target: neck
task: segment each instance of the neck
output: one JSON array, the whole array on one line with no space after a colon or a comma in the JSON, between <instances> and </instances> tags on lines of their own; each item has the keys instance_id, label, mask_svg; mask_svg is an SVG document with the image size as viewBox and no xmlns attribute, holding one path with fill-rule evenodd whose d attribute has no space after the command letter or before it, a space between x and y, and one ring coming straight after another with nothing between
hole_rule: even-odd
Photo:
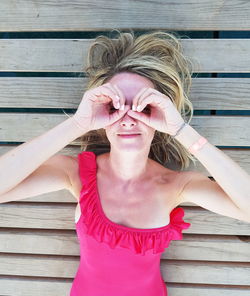
<instances>
[{"instance_id":1,"label":"neck","mask_svg":"<svg viewBox=\"0 0 250 296\"><path fill-rule=\"evenodd\" d=\"M143 179L143 178L148 170L149 161L148 156L149 151L140 151L136 152L122 151L116 151L111 149L111 150L107 158L107 165L106 170L107 168L117 181L127 185L131 185Z\"/></svg>"}]
</instances>

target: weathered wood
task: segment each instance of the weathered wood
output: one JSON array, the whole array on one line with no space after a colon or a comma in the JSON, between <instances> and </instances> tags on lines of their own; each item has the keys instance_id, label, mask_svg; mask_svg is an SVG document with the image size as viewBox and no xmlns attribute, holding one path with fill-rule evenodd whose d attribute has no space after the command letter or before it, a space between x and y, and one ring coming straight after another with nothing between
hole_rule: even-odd
<instances>
[{"instance_id":1,"label":"weathered wood","mask_svg":"<svg viewBox=\"0 0 250 296\"><path fill-rule=\"evenodd\" d=\"M74 214L76 206L73 204L62 204L54 205L42 203L40 204L11 202L9 203L0 204L0 213L1 217L0 222L0 227L13 228L47 229L52 229L71 230L75 229ZM204 234L215 234L213 233L224 235L250 235L249 223L214 213L200 207L186 207L181 206L185 212L184 220L192 225L189 229L184 229L183 233Z\"/></svg>"},{"instance_id":2,"label":"weathered wood","mask_svg":"<svg viewBox=\"0 0 250 296\"><path fill-rule=\"evenodd\" d=\"M236 286L232 287L223 285L213 285L185 284L175 284L169 283L171 284L166 284L168 291L168 293L172 296L184 296L182 295L189 296L241 296L249 296L249 286Z\"/></svg>"},{"instance_id":3,"label":"weathered wood","mask_svg":"<svg viewBox=\"0 0 250 296\"><path fill-rule=\"evenodd\" d=\"M248 285L249 281L250 263L211 262L187 261L169 260L161 260L160 267L161 273L165 282L182 283L218 284L231 285ZM76 272L79 264L79 257L65 257L61 258L56 256L49 256L19 255L0 255L0 273L5 275L26 276L60 278L74 278Z\"/></svg>"},{"instance_id":4,"label":"weathered wood","mask_svg":"<svg viewBox=\"0 0 250 296\"><path fill-rule=\"evenodd\" d=\"M64 78L26 77L0 77L0 107L5 108L73 108L77 109L86 90L87 78ZM205 110L250 110L250 101L249 97L250 89L250 78L193 78L189 98L193 105L194 109Z\"/></svg>"},{"instance_id":5,"label":"weathered wood","mask_svg":"<svg viewBox=\"0 0 250 296\"><path fill-rule=\"evenodd\" d=\"M229 262L212 262L190 261L166 260L161 260L161 272L165 282L184 283L206 284L235 285L249 285L250 263L237 263L237 264Z\"/></svg>"},{"instance_id":6,"label":"weathered wood","mask_svg":"<svg viewBox=\"0 0 250 296\"><path fill-rule=\"evenodd\" d=\"M172 241L169 246L162 255L161 259L191 260L214 261L249 262L250 262L250 247L249 249L250 238L245 236L207 235L202 235L183 234L183 240L179 241ZM61 230L29 230L29 231L21 229L0 229L0 243L0 252L5 253L13 253L49 255L76 256L80 256L80 249L78 240L75 231Z\"/></svg>"},{"instance_id":7,"label":"weathered wood","mask_svg":"<svg viewBox=\"0 0 250 296\"><path fill-rule=\"evenodd\" d=\"M5 295L26 296L68 296L71 288L72 280L64 279L63 280L57 279L50 280L48 279L38 279L22 278L10 278L7 277L0 279L1 292ZM172 296L215 296L249 296L249 286L242 286L208 285L195 284L165 283L169 294Z\"/></svg>"},{"instance_id":8,"label":"weathered wood","mask_svg":"<svg viewBox=\"0 0 250 296\"><path fill-rule=\"evenodd\" d=\"M172 241L168 249L162 254L161 259L191 260L209 261L213 261L246 262L250 262L250 247L249 249L250 237L248 236L243 236L207 235L201 235L183 234L183 240L179 241Z\"/></svg>"},{"instance_id":9,"label":"weathered wood","mask_svg":"<svg viewBox=\"0 0 250 296\"><path fill-rule=\"evenodd\" d=\"M0 294L20 296L64 296L68 295L79 264L80 248L75 229L74 217L76 204L76 200L67 190L62 190L0 205ZM85 1L74 0L70 2L50 0L46 1L15 1L2 0L1 4L0 17L0 32L75 31L108 31L113 28L128 29L196 30L248 30L250 26L250 3L246 1L194 1L190 4L185 1L98 1L98 5L93 6ZM249 250L250 234L249 223L244 222L210 212L191 203L184 203L180 205L185 211L184 221L191 223L191 227L183 232L183 240L173 241L161 256L161 272L170 296L249 296L250 255ZM33 72L84 72L87 52L94 39L0 39L0 71ZM87 78L0 77L0 108L43 108L68 108L77 109L85 90ZM194 72L224 73L250 73L250 39L186 39L184 35L182 41L184 54L194 62ZM250 110L249 90L250 78L194 78L190 96L194 109L205 110ZM250 123L249 117L241 116L194 116L191 125L214 145L221 146L242 146L249 147L250 130L246 128ZM66 115L10 112L0 114L0 141L9 142L25 142L40 135L66 119ZM250 149L224 148L220 149L239 164L245 170L250 173ZM58 153L76 156L80 151L80 143L78 138ZM208 176L211 174L198 162L196 166L191 165L190 170L197 170ZM17 145L1 145L0 156Z\"/></svg>"},{"instance_id":10,"label":"weathered wood","mask_svg":"<svg viewBox=\"0 0 250 296\"><path fill-rule=\"evenodd\" d=\"M64 190L59 190L61 191L52 192L33 197L23 200L23 201L42 202L76 202L76 200L68 191ZM219 149L222 151L235 161L245 170L250 174L250 150L246 149L236 148L238 149L224 148L223 147ZM76 157L81 151L79 146L75 145L69 145L64 148L55 154L59 154L70 155ZM196 165L192 164L185 170L198 171L207 176L211 178L211 175L201 163L197 161ZM0 145L0 156L18 146L16 145ZM184 204L188 206L188 203Z\"/></svg>"},{"instance_id":11,"label":"weathered wood","mask_svg":"<svg viewBox=\"0 0 250 296\"><path fill-rule=\"evenodd\" d=\"M126 1L122 0L112 1L99 0L96 5L92 5L87 1L72 0L68 6L68 2L52 0L46 1L36 0L35 2L22 0L16 1L2 0L0 17L1 21L0 26L0 31L60 31L83 31L109 30L115 28L128 29L126 28L147 29L196 30L249 30L250 26L249 13L250 15L250 5L248 1L236 1L238 0L224 1L210 0L200 1L196 0L191 2L178 0L173 1L169 0L161 1Z\"/></svg>"},{"instance_id":12,"label":"weathered wood","mask_svg":"<svg viewBox=\"0 0 250 296\"><path fill-rule=\"evenodd\" d=\"M242 116L193 116L190 125L210 141L214 145L229 146L233 146L237 143L238 146L249 146L250 130L244 127L250 126L250 117ZM68 118L66 115L45 113L29 113L7 112L1 114L0 121L0 141L6 141L25 142L43 133L64 121ZM80 140L77 139L68 144L76 145L80 145Z\"/></svg>"},{"instance_id":13,"label":"weathered wood","mask_svg":"<svg viewBox=\"0 0 250 296\"><path fill-rule=\"evenodd\" d=\"M79 39L75 40L67 39L0 39L0 71L12 71L21 72L25 71L56 72L83 72L86 64L86 60L88 49L95 39ZM189 57L192 61L194 66L193 72L229 72L233 73L236 72L247 73L250 69L250 39L182 39L183 51L184 55Z\"/></svg>"},{"instance_id":14,"label":"weathered wood","mask_svg":"<svg viewBox=\"0 0 250 296\"><path fill-rule=\"evenodd\" d=\"M73 279L67 280L69 279L48 279L24 278L2 277L0 279L1 295L30 296L69 296L70 290L72 283Z\"/></svg>"}]
</instances>

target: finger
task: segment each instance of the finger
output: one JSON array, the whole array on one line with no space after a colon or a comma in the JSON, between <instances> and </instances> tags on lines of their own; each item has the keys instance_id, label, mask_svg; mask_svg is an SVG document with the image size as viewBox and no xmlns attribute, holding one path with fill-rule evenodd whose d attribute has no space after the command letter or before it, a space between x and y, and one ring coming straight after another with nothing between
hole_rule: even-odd
<instances>
[{"instance_id":1,"label":"finger","mask_svg":"<svg viewBox=\"0 0 250 296\"><path fill-rule=\"evenodd\" d=\"M130 110L126 113L133 118L143 122L144 123L148 125L149 125L149 116L146 115L142 113L139 113L135 111Z\"/></svg>"},{"instance_id":2,"label":"finger","mask_svg":"<svg viewBox=\"0 0 250 296\"><path fill-rule=\"evenodd\" d=\"M142 88L136 95L133 99L133 103L132 110L135 111L136 111L138 103L138 101L140 97L143 93L147 91L148 88Z\"/></svg>"},{"instance_id":3,"label":"finger","mask_svg":"<svg viewBox=\"0 0 250 296\"><path fill-rule=\"evenodd\" d=\"M146 106L148 104L153 105L151 106L157 107L163 110L167 109L168 98L164 96L161 94L155 94L155 92L154 92L150 94L143 94L143 96L139 98L137 109L138 112L142 111Z\"/></svg>"},{"instance_id":4,"label":"finger","mask_svg":"<svg viewBox=\"0 0 250 296\"><path fill-rule=\"evenodd\" d=\"M145 94L145 96L139 99L136 112L140 112L148 105L150 105L155 107L159 107L156 101L157 100L155 95L153 94Z\"/></svg>"},{"instance_id":5,"label":"finger","mask_svg":"<svg viewBox=\"0 0 250 296\"><path fill-rule=\"evenodd\" d=\"M118 120L123 117L130 108L130 106L129 105L125 105L124 110L118 110L115 112L110 114L109 117L109 125L112 124Z\"/></svg>"},{"instance_id":6,"label":"finger","mask_svg":"<svg viewBox=\"0 0 250 296\"><path fill-rule=\"evenodd\" d=\"M110 102L110 100L111 100L115 108L118 109L119 97L107 86L104 85L100 87L95 94L95 97L102 99L106 97L106 102Z\"/></svg>"},{"instance_id":7,"label":"finger","mask_svg":"<svg viewBox=\"0 0 250 296\"><path fill-rule=\"evenodd\" d=\"M120 109L123 110L124 110L125 104L125 97L123 93L118 87L118 86L114 84L115 85L113 85L116 90L117 90L118 94L118 95L120 98Z\"/></svg>"},{"instance_id":8,"label":"finger","mask_svg":"<svg viewBox=\"0 0 250 296\"><path fill-rule=\"evenodd\" d=\"M115 89L115 84L107 83L106 86L110 88L114 93L117 99L119 99L118 103L117 104L118 110L122 105L120 91L117 90L117 86Z\"/></svg>"}]
</instances>

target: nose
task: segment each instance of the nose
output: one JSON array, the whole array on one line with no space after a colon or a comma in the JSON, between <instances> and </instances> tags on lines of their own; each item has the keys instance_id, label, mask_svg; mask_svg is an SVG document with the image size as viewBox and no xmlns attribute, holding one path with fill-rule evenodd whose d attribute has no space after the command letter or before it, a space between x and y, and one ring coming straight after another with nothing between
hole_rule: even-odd
<instances>
[{"instance_id":1,"label":"nose","mask_svg":"<svg viewBox=\"0 0 250 296\"><path fill-rule=\"evenodd\" d=\"M137 120L131 117L126 113L120 121L120 125L124 127L127 127L136 126L137 122L135 121Z\"/></svg>"}]
</instances>

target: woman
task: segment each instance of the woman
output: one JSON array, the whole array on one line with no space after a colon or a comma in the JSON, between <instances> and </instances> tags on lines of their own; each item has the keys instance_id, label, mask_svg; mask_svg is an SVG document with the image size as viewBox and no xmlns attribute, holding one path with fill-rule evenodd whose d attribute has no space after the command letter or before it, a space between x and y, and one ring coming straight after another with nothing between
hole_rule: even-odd
<instances>
[{"instance_id":1,"label":"woman","mask_svg":"<svg viewBox=\"0 0 250 296\"><path fill-rule=\"evenodd\" d=\"M183 220L184 210L176 207L183 202L189 201L216 213L249 222L250 204L248 197L249 175L231 159L210 143L185 121L185 108L192 112L192 106L187 96L191 81L190 70L188 60L182 55L180 43L174 35L162 32L148 33L137 38L131 33L121 33L118 39L112 40L103 36L98 37L89 52L87 72L89 76L89 84L77 111L73 116L41 136L19 146L1 157L0 164L5 174L0 178L0 202L12 201L17 194L19 199L66 188L75 196L78 202L76 214L76 227L81 249L81 260L70 292L71 296L131 295L158 296L168 294L160 273L160 256L168 246L171 240L182 239L182 231L191 225ZM97 144L101 140L110 144L110 151L97 156L92 151L84 151L75 157L54 154L75 139L82 136L84 149L97 138ZM189 159L194 160L194 156L200 160L217 182L212 181L198 172L174 170L164 167L172 160L179 164L182 169L188 167ZM13 163L18 163L20 170L13 178Z\"/></svg>"}]
</instances>

